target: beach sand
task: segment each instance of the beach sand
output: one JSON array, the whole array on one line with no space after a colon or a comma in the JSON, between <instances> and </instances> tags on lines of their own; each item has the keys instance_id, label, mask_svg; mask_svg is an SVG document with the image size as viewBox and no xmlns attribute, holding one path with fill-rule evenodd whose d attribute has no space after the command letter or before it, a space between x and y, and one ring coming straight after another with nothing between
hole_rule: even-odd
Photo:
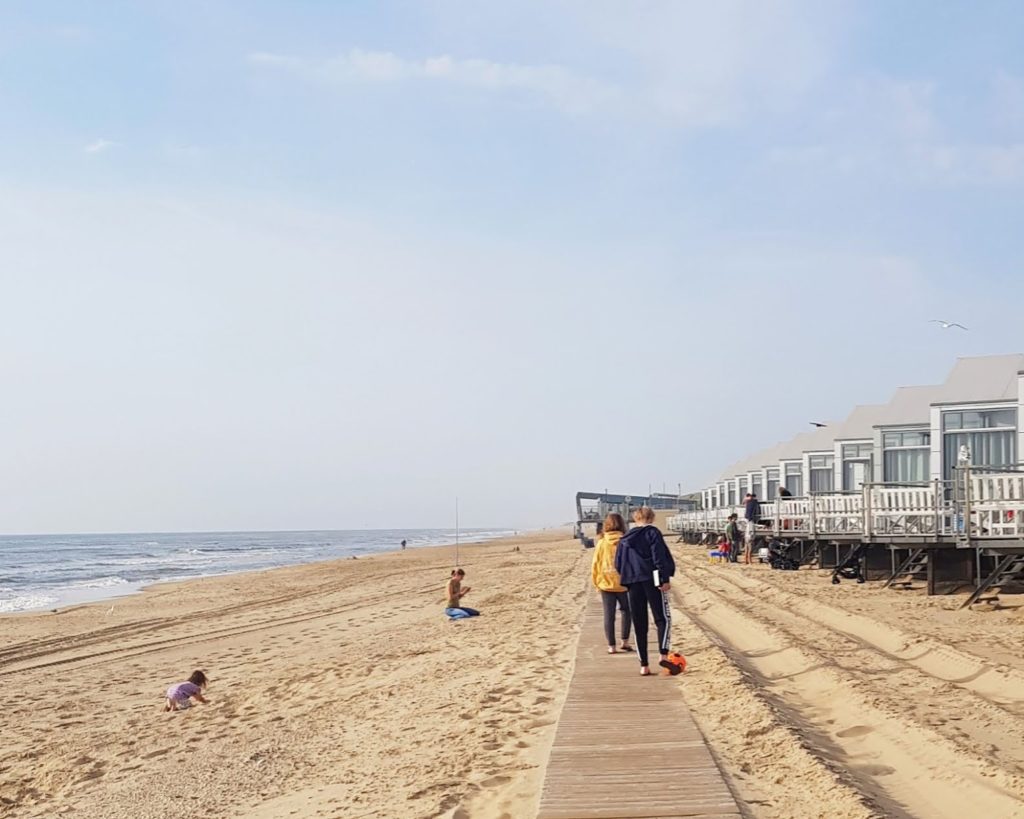
<instances>
[{"instance_id":1,"label":"beach sand","mask_svg":"<svg viewBox=\"0 0 1024 819\"><path fill-rule=\"evenodd\" d=\"M0 817L256 817L443 817L447 819L528 819L536 813L548 753L569 679L581 612L589 593L589 555L562 530L461 549L473 604L484 616L453 625L442 616L444 584L454 559L450 546L156 586L142 595L50 613L0 617L0 675L7 694L0 717ZM701 549L672 543L681 571L673 585L675 646L690 658L686 674L650 682L673 687L689 706L749 819L868 819L876 817L1024 816L1024 608L987 612L955 611L960 599L879 589L880 584L831 586L826 572L709 565ZM178 714L161 714L163 690L198 666L210 672L209 703ZM636 662L622 654L608 662Z\"/></svg>"},{"instance_id":2,"label":"beach sand","mask_svg":"<svg viewBox=\"0 0 1024 819\"><path fill-rule=\"evenodd\" d=\"M584 553L564 530L460 549L471 592L465 600L484 615L455 624L443 616L444 588L455 554L448 546L156 586L137 596L50 613L0 618L0 676L6 694L0 714L0 816L163 819L170 817L430 817L472 810L472 816L531 816L536 809L544 762L564 692L585 588ZM163 691L196 668L208 671L210 703L176 714L162 714Z\"/></svg>"}]
</instances>

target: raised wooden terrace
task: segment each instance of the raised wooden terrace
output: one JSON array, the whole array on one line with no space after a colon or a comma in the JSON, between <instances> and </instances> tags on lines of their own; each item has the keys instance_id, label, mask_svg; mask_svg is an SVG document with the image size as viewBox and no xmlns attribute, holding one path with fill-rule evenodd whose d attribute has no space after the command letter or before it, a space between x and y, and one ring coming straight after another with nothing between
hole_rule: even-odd
<instances>
[{"instance_id":1,"label":"raised wooden terrace","mask_svg":"<svg viewBox=\"0 0 1024 819\"><path fill-rule=\"evenodd\" d=\"M686 677L640 677L636 654L607 655L603 632L601 602L596 592L586 606L576 653L575 669L559 722L544 781L538 819L637 819L641 818L740 819L741 812L679 691ZM651 635L652 649L656 641L652 622ZM658 661L655 649L652 662Z\"/></svg>"}]
</instances>

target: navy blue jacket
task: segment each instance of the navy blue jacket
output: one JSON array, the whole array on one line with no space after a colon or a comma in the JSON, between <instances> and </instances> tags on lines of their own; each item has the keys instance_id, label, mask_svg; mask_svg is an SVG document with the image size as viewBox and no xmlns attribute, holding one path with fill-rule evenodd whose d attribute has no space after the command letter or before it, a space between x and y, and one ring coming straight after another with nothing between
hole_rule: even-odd
<instances>
[{"instance_id":1,"label":"navy blue jacket","mask_svg":"<svg viewBox=\"0 0 1024 819\"><path fill-rule=\"evenodd\" d=\"M749 521L758 521L761 516L760 504L758 500L753 498L745 502L745 519Z\"/></svg>"},{"instance_id":2,"label":"navy blue jacket","mask_svg":"<svg viewBox=\"0 0 1024 819\"><path fill-rule=\"evenodd\" d=\"M623 536L618 545L615 558L615 567L620 576L620 582L625 586L652 580L654 570L658 569L660 583L666 583L675 573L675 563L661 532L654 525L646 525L634 529Z\"/></svg>"}]
</instances>

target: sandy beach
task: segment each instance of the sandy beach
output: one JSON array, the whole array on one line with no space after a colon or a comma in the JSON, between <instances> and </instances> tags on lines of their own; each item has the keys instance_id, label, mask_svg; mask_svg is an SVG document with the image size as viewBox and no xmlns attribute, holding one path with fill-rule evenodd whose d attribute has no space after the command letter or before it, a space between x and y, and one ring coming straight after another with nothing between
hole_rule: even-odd
<instances>
[{"instance_id":1,"label":"sandy beach","mask_svg":"<svg viewBox=\"0 0 1024 819\"><path fill-rule=\"evenodd\" d=\"M453 625L443 615L444 587L454 556L453 548L431 548L153 587L141 595L52 613L9 616L0 620L0 675L8 692L0 718L0 816L162 819L169 817L424 817L444 815L525 816L534 812L544 759L570 670L567 666L584 591L584 552L562 531L461 548L472 604L484 612L480 618ZM209 703L178 714L161 714L163 691L196 668L209 672Z\"/></svg>"},{"instance_id":2,"label":"sandy beach","mask_svg":"<svg viewBox=\"0 0 1024 819\"><path fill-rule=\"evenodd\" d=\"M15 817L422 817L516 819L535 815L549 749L569 679L581 612L589 593L589 555L562 530L462 548L471 597L484 616L454 625L442 617L444 583L454 557L450 546L157 586L140 595L61 612L3 617L0 671L9 693L0 716L0 815ZM755 819L907 817L1024 816L1024 609L956 612L957 599L879 589L878 584L832 586L823 571L773 572L766 566L709 565L698 548L672 543L681 569L673 590L675 644L690 659L686 675L651 682L675 687L690 708L747 816ZM161 714L163 690L198 666L210 673L209 703L178 714ZM636 662L628 654L608 662Z\"/></svg>"}]
</instances>

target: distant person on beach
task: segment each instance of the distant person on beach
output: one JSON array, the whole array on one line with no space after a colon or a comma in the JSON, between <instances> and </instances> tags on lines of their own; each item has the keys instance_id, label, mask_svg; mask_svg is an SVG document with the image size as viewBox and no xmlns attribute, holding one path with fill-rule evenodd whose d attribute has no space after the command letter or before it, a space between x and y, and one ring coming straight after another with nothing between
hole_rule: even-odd
<instances>
[{"instance_id":1,"label":"distant person on beach","mask_svg":"<svg viewBox=\"0 0 1024 819\"><path fill-rule=\"evenodd\" d=\"M619 574L615 567L615 559L619 542L625 533L626 525L621 515L613 513L608 515L603 524L603 533L596 545L592 560L592 581L601 594L604 613L604 628L609 654L617 653L615 635L615 617L616 607L621 613L621 650L629 652L633 650L629 643L631 627L631 617L627 592L626 588L621 584Z\"/></svg>"},{"instance_id":2,"label":"distant person on beach","mask_svg":"<svg viewBox=\"0 0 1024 819\"><path fill-rule=\"evenodd\" d=\"M729 555L730 562L738 562L738 558L741 544L743 539L738 522L738 515L732 512L729 516L725 531L725 536L730 544Z\"/></svg>"},{"instance_id":3,"label":"distant person on beach","mask_svg":"<svg viewBox=\"0 0 1024 819\"><path fill-rule=\"evenodd\" d=\"M756 532L757 523L761 516L760 505L755 493L747 493L745 500L745 508L744 515L746 526L745 548L744 555L744 564L752 564L752 548Z\"/></svg>"},{"instance_id":4,"label":"distant person on beach","mask_svg":"<svg viewBox=\"0 0 1024 819\"><path fill-rule=\"evenodd\" d=\"M202 692L209 682L203 671L195 670L187 681L173 685L166 692L165 712L184 710L191 707L191 700L194 699L198 702L203 703L209 702L203 697Z\"/></svg>"},{"instance_id":5,"label":"distant person on beach","mask_svg":"<svg viewBox=\"0 0 1024 819\"><path fill-rule=\"evenodd\" d=\"M655 517L653 510L645 506L634 511L633 516L636 527L620 539L615 558L615 568L619 572L621 584L627 588L630 611L633 621L642 676L650 676L647 639L648 631L648 605L651 609L657 630L659 651L662 658L660 663L667 673L676 674L682 670L678 665L669 662L671 617L667 593L670 589L670 582L675 573L674 561L660 530L652 524Z\"/></svg>"},{"instance_id":6,"label":"distant person on beach","mask_svg":"<svg viewBox=\"0 0 1024 819\"><path fill-rule=\"evenodd\" d=\"M401 549L405 551L407 543L405 539L404 538L401 542Z\"/></svg>"},{"instance_id":7,"label":"distant person on beach","mask_svg":"<svg viewBox=\"0 0 1024 819\"><path fill-rule=\"evenodd\" d=\"M452 571L450 580L448 582L446 592L448 596L445 613L451 620L457 620L475 616L479 616L480 612L474 609L463 606L461 602L462 597L471 591L470 587L462 588L461 583L465 576L464 569L457 568Z\"/></svg>"}]
</instances>

